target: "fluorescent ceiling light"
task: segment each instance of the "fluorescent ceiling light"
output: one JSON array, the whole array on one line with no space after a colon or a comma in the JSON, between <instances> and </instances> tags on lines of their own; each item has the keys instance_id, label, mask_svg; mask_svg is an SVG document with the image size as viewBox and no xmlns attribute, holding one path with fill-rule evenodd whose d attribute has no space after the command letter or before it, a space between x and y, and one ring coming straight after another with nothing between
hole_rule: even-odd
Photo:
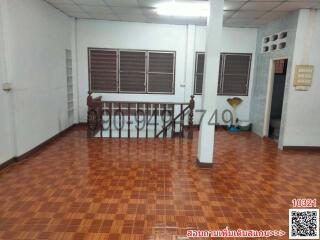
<instances>
[{"instance_id":1,"label":"fluorescent ceiling light","mask_svg":"<svg viewBox=\"0 0 320 240\"><path fill-rule=\"evenodd\" d=\"M172 1L174 2L167 2L161 3L155 6L156 7L155 11L160 15L174 16L183 17L208 17L209 15L209 3L204 1L198 2L178 2Z\"/></svg>"}]
</instances>

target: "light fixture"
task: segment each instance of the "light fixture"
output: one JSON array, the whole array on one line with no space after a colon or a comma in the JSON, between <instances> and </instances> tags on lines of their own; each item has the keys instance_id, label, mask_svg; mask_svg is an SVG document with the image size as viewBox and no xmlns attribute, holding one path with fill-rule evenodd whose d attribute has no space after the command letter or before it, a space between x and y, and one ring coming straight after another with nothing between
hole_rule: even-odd
<instances>
[{"instance_id":1,"label":"light fixture","mask_svg":"<svg viewBox=\"0 0 320 240\"><path fill-rule=\"evenodd\" d=\"M155 11L160 15L174 16L183 17L208 17L209 15L209 3L204 1L194 2L181 2L171 1L173 2L168 2L160 3L155 6L156 7Z\"/></svg>"}]
</instances>

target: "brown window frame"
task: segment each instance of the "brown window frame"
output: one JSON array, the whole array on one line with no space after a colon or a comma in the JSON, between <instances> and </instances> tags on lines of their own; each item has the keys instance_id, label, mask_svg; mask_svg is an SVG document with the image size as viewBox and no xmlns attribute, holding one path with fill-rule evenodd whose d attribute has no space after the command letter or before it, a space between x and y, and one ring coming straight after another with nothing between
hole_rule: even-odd
<instances>
[{"instance_id":1,"label":"brown window frame","mask_svg":"<svg viewBox=\"0 0 320 240\"><path fill-rule=\"evenodd\" d=\"M249 92L250 84L251 66L252 62L252 53L233 53L221 52L220 54L219 71L219 75L217 93L218 96L248 96ZM220 92L222 87L223 90L224 76L224 64L225 56L227 56L228 55L240 55L249 56L250 58L249 62L247 78L246 85L246 91L244 94L234 93L233 94ZM197 74L197 70L198 56L200 54L205 54L205 52L196 52L195 62L194 75L194 95L202 95L203 91L202 90L200 94L196 92ZM220 80L223 79L222 81Z\"/></svg>"},{"instance_id":2,"label":"brown window frame","mask_svg":"<svg viewBox=\"0 0 320 240\"><path fill-rule=\"evenodd\" d=\"M198 56L200 55L204 55L204 59L205 57L205 52L199 52L201 51L197 52L196 51L195 60L194 77L194 95L202 95L203 93L203 88L200 93L196 91L197 85L197 77L199 74L197 70L198 66ZM202 77L203 75L202 82L203 82L204 74L204 70L203 68ZM201 84L203 85L203 83ZM204 61L205 63L205 60Z\"/></svg>"},{"instance_id":3,"label":"brown window frame","mask_svg":"<svg viewBox=\"0 0 320 240\"><path fill-rule=\"evenodd\" d=\"M148 94L174 94L175 90L175 83L176 65L176 57L175 52L171 51L157 51L149 50L147 53L147 61L148 59L147 68L146 85L146 89ZM173 56L173 68L171 73L167 72L151 72L149 66L150 62L150 58L149 57L150 53L159 53L172 54ZM149 75L152 74L163 74L172 75L172 84L171 88L172 90L170 93L149 91Z\"/></svg>"},{"instance_id":4,"label":"brown window frame","mask_svg":"<svg viewBox=\"0 0 320 240\"><path fill-rule=\"evenodd\" d=\"M106 48L102 48L88 47L87 51L88 61L88 85L89 91L91 91L94 93L108 93L129 94L148 94L169 95L174 95L175 93L176 68L176 51L153 50L129 49L120 49ZM102 90L93 90L91 89L91 85L90 60L90 52L93 50L118 51L117 52L117 89L116 91ZM135 52L145 52L146 54L146 58L145 65L146 63L145 74L145 91L120 91L120 53L121 51L130 52L130 51ZM148 89L149 67L149 52L164 53L172 53L173 55L173 72L172 91L170 92L149 92Z\"/></svg>"},{"instance_id":5,"label":"brown window frame","mask_svg":"<svg viewBox=\"0 0 320 240\"><path fill-rule=\"evenodd\" d=\"M248 96L249 92L250 84L251 66L252 58L252 54L250 53L230 53L222 52L220 55L220 62L219 73L218 88L217 95L220 96ZM245 93L241 94L242 93L227 93L223 92L224 76L225 59L227 55L248 56L249 56L249 63L247 71L246 89Z\"/></svg>"},{"instance_id":6,"label":"brown window frame","mask_svg":"<svg viewBox=\"0 0 320 240\"><path fill-rule=\"evenodd\" d=\"M124 50L120 49L122 50L117 50L118 54L117 56L118 64L118 80L117 78L118 86L118 93L140 93L138 94L146 93L147 75L147 59L146 55L147 55L146 51L140 50ZM121 52L126 52L126 53L130 52L135 53L144 53L145 62L144 71L126 71L121 69ZM121 90L121 74L124 73L137 73L144 74L144 91L137 91Z\"/></svg>"},{"instance_id":7,"label":"brown window frame","mask_svg":"<svg viewBox=\"0 0 320 240\"><path fill-rule=\"evenodd\" d=\"M116 93L118 90L119 86L118 85L118 62L117 55L116 58L116 77L116 88L117 90L110 90L106 91L100 90L92 90L91 72L91 51L99 50L97 51L103 50L111 52L116 52L116 55L118 54L116 50L115 49L111 49L93 48L88 48L88 76L89 82L88 80L89 85L89 87L88 85L90 91L100 93L108 92L111 93Z\"/></svg>"}]
</instances>

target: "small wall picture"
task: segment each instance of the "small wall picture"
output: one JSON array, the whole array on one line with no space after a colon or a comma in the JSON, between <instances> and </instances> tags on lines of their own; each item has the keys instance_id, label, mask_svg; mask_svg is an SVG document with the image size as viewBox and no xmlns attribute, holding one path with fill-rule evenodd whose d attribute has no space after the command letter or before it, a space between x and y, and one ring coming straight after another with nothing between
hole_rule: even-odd
<instances>
[{"instance_id":1,"label":"small wall picture","mask_svg":"<svg viewBox=\"0 0 320 240\"><path fill-rule=\"evenodd\" d=\"M312 84L313 77L314 67L313 65L296 65L295 71L294 84L295 89L299 91L305 91L309 90Z\"/></svg>"}]
</instances>

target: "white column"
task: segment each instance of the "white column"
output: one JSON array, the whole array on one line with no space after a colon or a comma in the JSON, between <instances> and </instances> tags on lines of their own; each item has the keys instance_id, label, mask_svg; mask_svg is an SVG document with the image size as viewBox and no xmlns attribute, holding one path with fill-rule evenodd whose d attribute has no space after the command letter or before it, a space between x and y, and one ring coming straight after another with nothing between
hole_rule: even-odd
<instances>
[{"instance_id":1,"label":"white column","mask_svg":"<svg viewBox=\"0 0 320 240\"><path fill-rule=\"evenodd\" d=\"M200 128L198 144L198 149L197 162L200 167L211 167L213 162L214 142L214 137L215 129L214 125L209 125L208 123L216 108L217 89L219 73L220 51L221 39L223 24L223 14L224 0L210 0L210 15L208 19L206 43L205 64L203 86L202 109L206 111L203 118Z\"/></svg>"},{"instance_id":2,"label":"white column","mask_svg":"<svg viewBox=\"0 0 320 240\"><path fill-rule=\"evenodd\" d=\"M80 123L79 96L80 89L79 91L78 76L78 20L79 19L76 18L72 19L72 32L71 39L72 59L72 65L73 85L74 105L74 123Z\"/></svg>"},{"instance_id":3,"label":"white column","mask_svg":"<svg viewBox=\"0 0 320 240\"><path fill-rule=\"evenodd\" d=\"M186 42L186 48L185 53L186 51L185 62L185 75L184 79L185 83L184 88L185 86L184 97L184 102L189 102L190 100L190 96L194 94L193 93L194 68L195 46L195 32L196 28L195 25L187 25Z\"/></svg>"}]
</instances>

